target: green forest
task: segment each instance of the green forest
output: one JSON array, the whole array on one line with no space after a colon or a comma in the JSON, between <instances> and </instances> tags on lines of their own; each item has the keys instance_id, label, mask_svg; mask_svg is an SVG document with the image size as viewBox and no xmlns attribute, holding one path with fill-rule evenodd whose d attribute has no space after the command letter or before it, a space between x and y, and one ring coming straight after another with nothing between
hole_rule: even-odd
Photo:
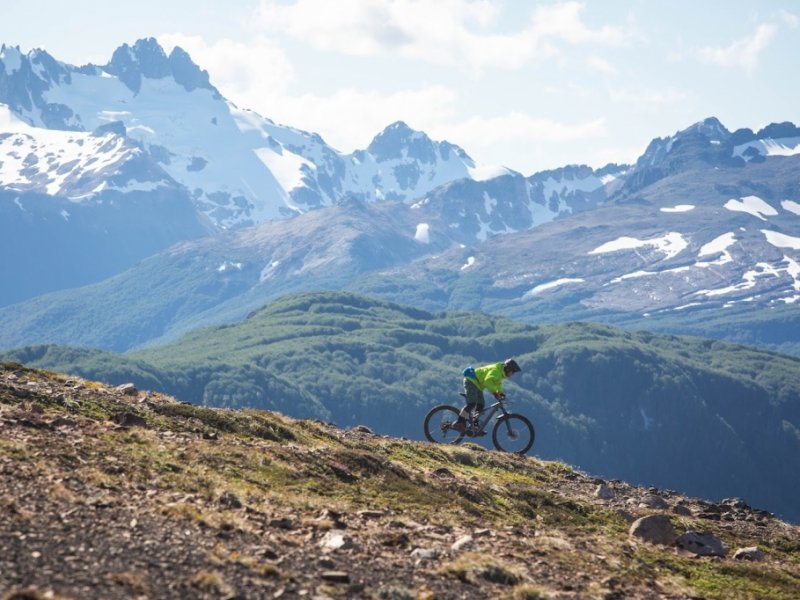
<instances>
[{"instance_id":1,"label":"green forest","mask_svg":"<svg viewBox=\"0 0 800 600\"><path fill-rule=\"evenodd\" d=\"M122 354L59 346L32 346L2 353L1 358L115 384L133 382L140 390L157 390L191 403L235 409L251 407L332 422L343 428L363 424L379 434L421 439L423 417L435 404L461 405L462 369L514 357L523 369L505 384L512 410L532 419L538 433L533 455L563 460L600 476L620 478L707 497L739 496L788 517L800 518L796 502L800 480L800 359L708 339L629 331L591 323L534 326L481 313L435 313L351 293L295 294L275 301L237 323L194 331L173 344Z\"/></svg>"}]
</instances>

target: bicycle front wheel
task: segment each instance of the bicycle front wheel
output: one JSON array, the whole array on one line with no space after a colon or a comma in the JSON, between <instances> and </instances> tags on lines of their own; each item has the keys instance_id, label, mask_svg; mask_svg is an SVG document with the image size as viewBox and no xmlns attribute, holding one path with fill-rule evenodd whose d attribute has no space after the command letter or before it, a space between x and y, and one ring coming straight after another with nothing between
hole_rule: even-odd
<instances>
[{"instance_id":1,"label":"bicycle front wheel","mask_svg":"<svg viewBox=\"0 0 800 600\"><path fill-rule=\"evenodd\" d=\"M525 454L533 445L535 438L535 431L533 426L529 419L522 415L518 414L506 414L498 419L493 429L492 435L494 446L501 451L521 454Z\"/></svg>"},{"instance_id":2,"label":"bicycle front wheel","mask_svg":"<svg viewBox=\"0 0 800 600\"><path fill-rule=\"evenodd\" d=\"M462 440L464 435L463 431L460 432L452 428L458 417L459 410L452 406L448 405L440 405L429 411L424 420L424 432L427 439L431 442L436 443L457 444Z\"/></svg>"}]
</instances>

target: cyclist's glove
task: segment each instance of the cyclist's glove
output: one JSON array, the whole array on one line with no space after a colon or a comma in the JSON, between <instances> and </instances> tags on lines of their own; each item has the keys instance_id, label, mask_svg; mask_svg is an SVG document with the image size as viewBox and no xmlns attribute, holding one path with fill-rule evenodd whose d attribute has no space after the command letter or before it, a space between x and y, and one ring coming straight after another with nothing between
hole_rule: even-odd
<instances>
[{"instance_id":1,"label":"cyclist's glove","mask_svg":"<svg viewBox=\"0 0 800 600\"><path fill-rule=\"evenodd\" d=\"M504 393L500 392L496 392L495 394L494 392L494 397L498 400L504 400L506 396L505 395Z\"/></svg>"}]
</instances>

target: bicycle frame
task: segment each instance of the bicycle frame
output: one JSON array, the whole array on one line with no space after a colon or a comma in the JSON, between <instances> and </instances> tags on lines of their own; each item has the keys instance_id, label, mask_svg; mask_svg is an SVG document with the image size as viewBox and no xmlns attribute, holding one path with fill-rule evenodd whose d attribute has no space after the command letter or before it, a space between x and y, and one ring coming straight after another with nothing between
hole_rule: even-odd
<instances>
[{"instance_id":1,"label":"bicycle frame","mask_svg":"<svg viewBox=\"0 0 800 600\"><path fill-rule=\"evenodd\" d=\"M503 416L509 414L502 400L499 400L482 411L482 419L478 423L476 427L470 426L466 431L483 431L499 409ZM509 433L511 433L510 425L509 428ZM486 417L483 417L485 413Z\"/></svg>"}]
</instances>

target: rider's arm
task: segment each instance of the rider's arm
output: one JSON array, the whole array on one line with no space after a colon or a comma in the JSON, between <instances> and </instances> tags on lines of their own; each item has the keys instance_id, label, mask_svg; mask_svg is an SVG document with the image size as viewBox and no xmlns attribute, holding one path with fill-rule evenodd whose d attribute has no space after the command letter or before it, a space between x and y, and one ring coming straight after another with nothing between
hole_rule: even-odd
<instances>
[{"instance_id":1,"label":"rider's arm","mask_svg":"<svg viewBox=\"0 0 800 600\"><path fill-rule=\"evenodd\" d=\"M500 363L494 367L487 373L483 383L484 388L496 396L499 394L504 394L502 384L504 376L502 363Z\"/></svg>"}]
</instances>

